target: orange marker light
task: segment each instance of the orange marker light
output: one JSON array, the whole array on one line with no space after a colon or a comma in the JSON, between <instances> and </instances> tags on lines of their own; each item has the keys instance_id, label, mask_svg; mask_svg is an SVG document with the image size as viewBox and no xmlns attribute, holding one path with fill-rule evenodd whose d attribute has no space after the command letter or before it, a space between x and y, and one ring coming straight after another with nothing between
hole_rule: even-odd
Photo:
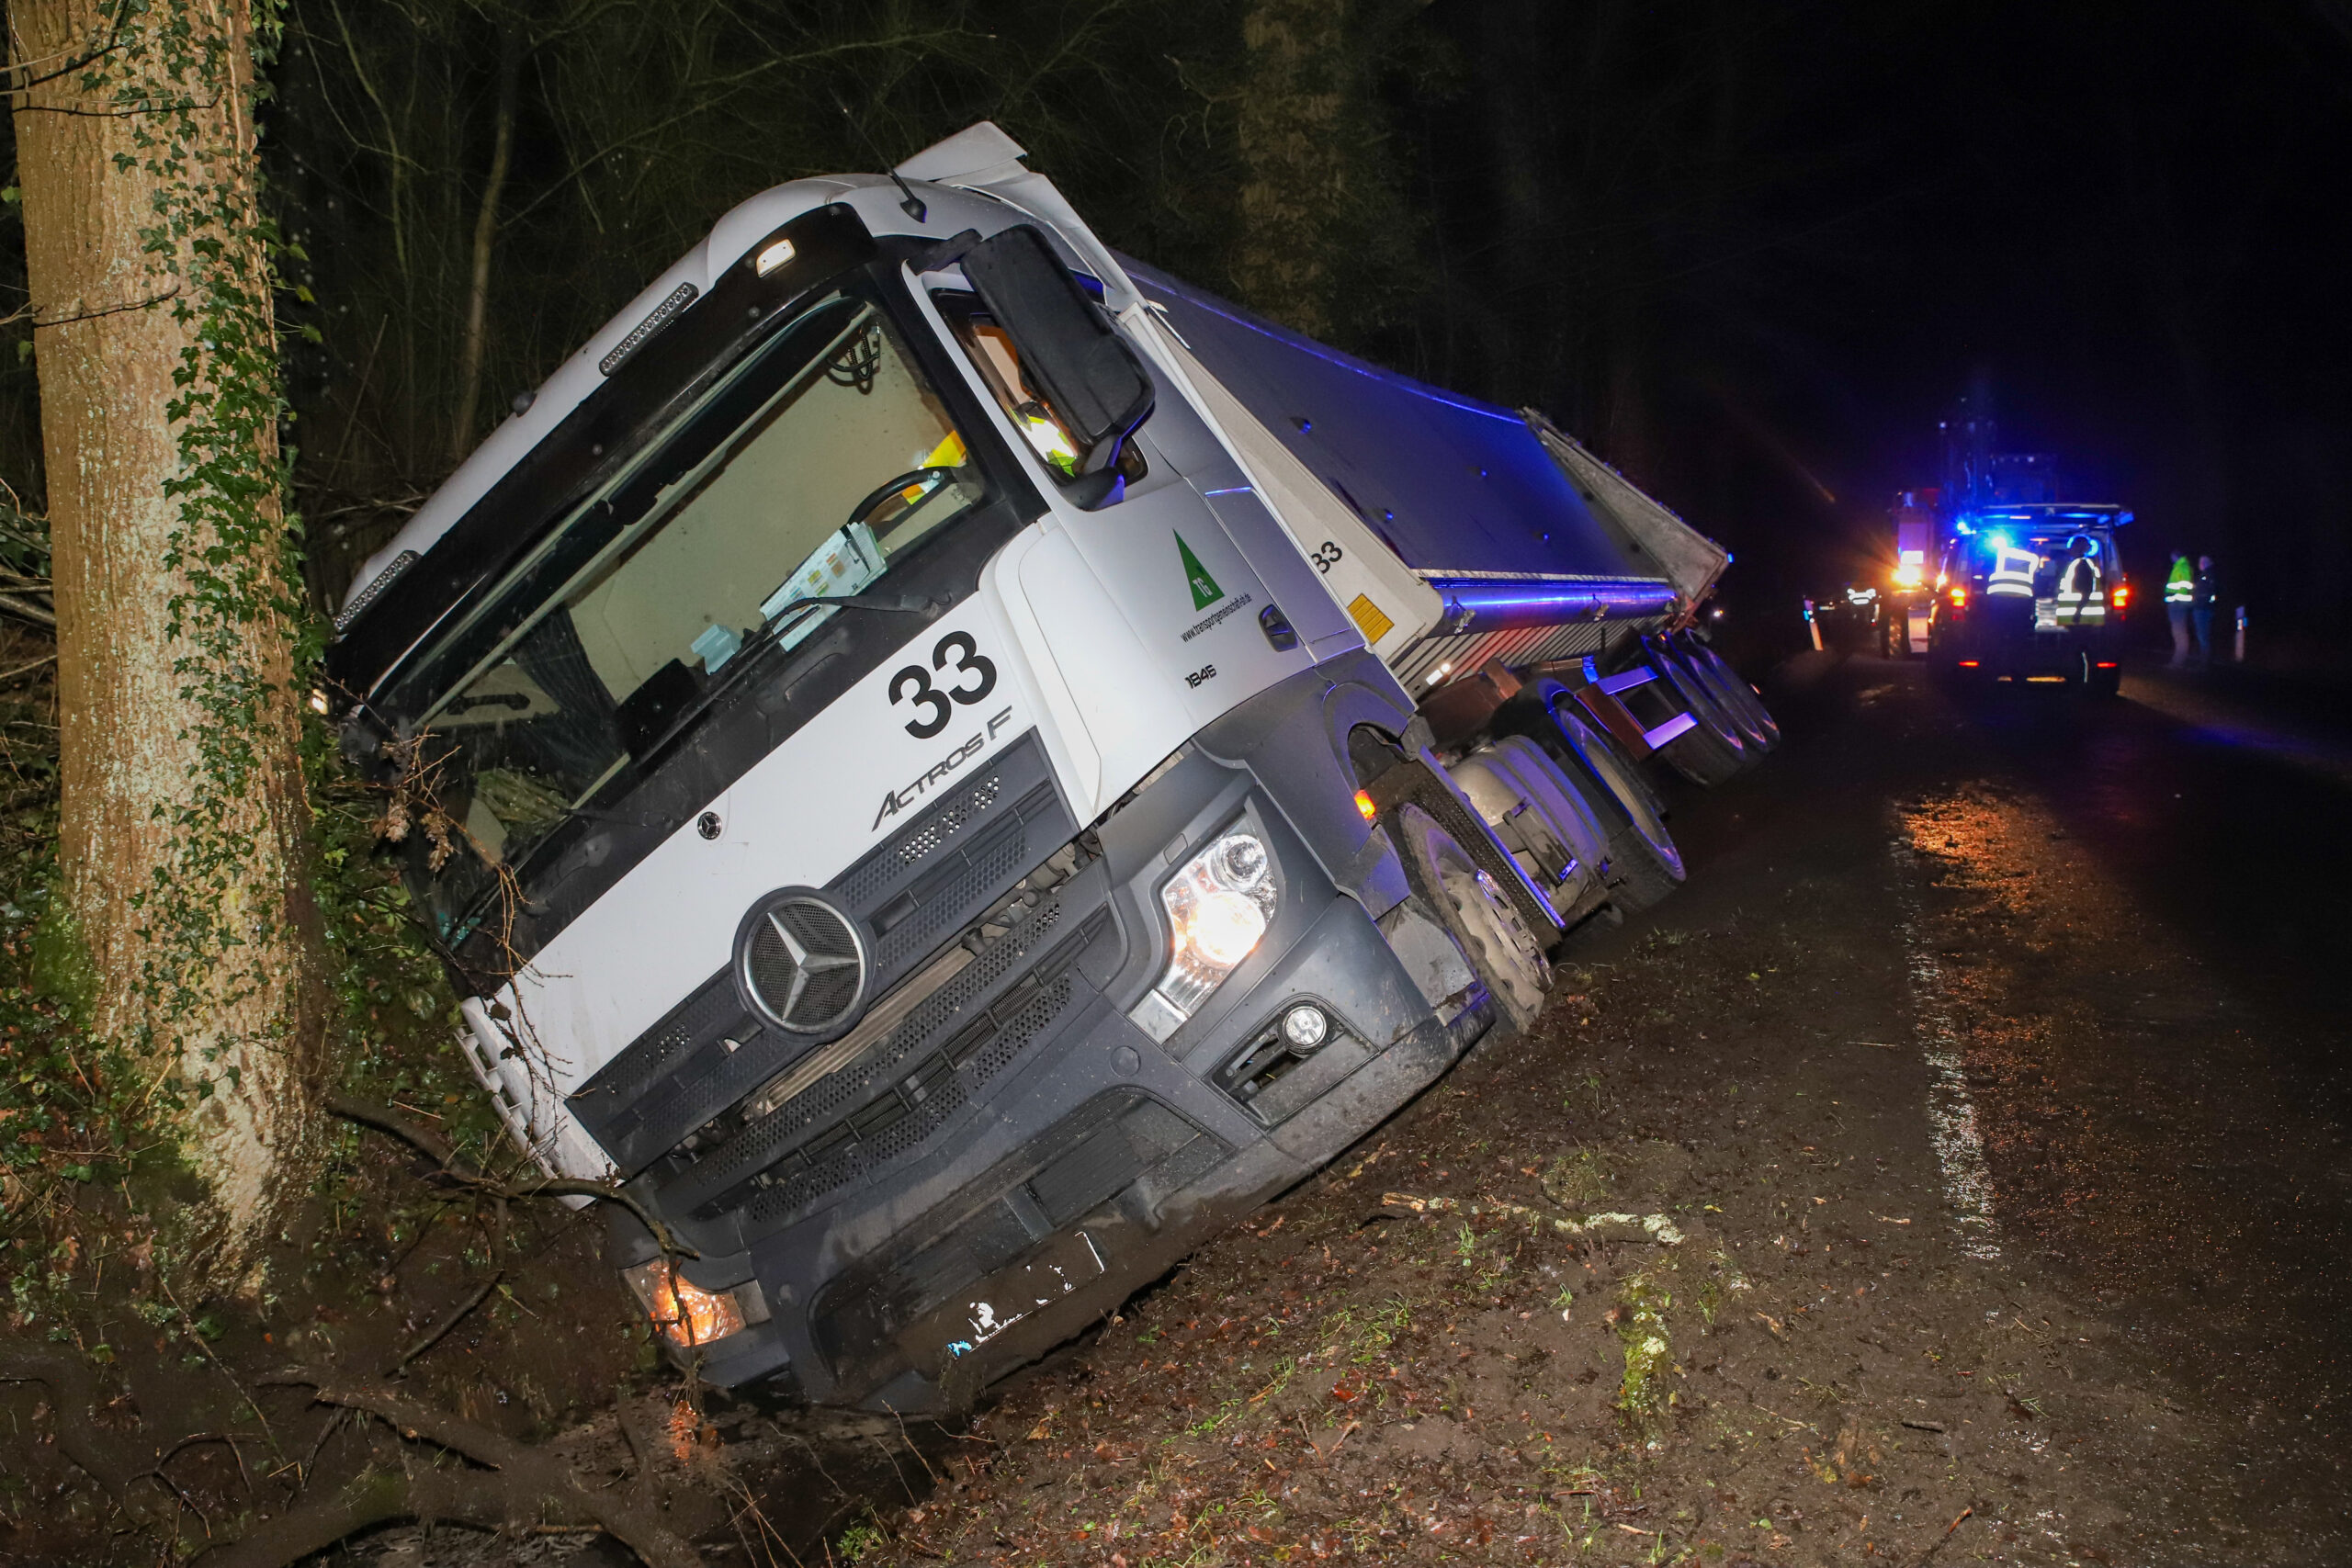
<instances>
[{"instance_id":1,"label":"orange marker light","mask_svg":"<svg viewBox=\"0 0 2352 1568\"><path fill-rule=\"evenodd\" d=\"M1372 796L1367 791L1360 789L1353 794L1354 804L1364 820L1369 823L1376 819L1377 809Z\"/></svg>"}]
</instances>

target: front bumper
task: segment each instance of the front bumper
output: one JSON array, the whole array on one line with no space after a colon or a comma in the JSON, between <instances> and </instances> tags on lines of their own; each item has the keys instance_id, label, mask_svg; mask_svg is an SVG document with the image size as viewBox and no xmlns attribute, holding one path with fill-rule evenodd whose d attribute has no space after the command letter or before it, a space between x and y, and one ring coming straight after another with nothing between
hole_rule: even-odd
<instances>
[{"instance_id":1,"label":"front bumper","mask_svg":"<svg viewBox=\"0 0 2352 1568\"><path fill-rule=\"evenodd\" d=\"M977 957L858 1058L758 1117L741 1111L775 1090L753 1089L675 1144L654 1151L644 1128L672 1138L681 1117L606 1113L608 1146L628 1145L630 1194L702 1255L679 1266L687 1281L741 1302L745 1326L696 1349L703 1377L725 1385L783 1378L810 1401L917 1412L948 1407L1107 1313L1232 1219L1313 1172L1439 1076L1491 1021L1491 1003L1475 988L1434 1001L1418 987L1363 905L1340 889L1290 824L1277 780L1193 752L1078 842L1093 856L1076 873L982 931ZM1127 1016L1158 978L1168 950L1156 889L1189 847L1246 818L1268 842L1281 879L1280 902L1258 947L1182 1027L1158 1042ZM1264 1049L1281 1012L1303 998L1321 1005L1333 1024L1326 1043L1304 1055ZM625 1269L658 1256L641 1226L616 1221L615 1262ZM635 1091L651 1104L682 1092L650 1080ZM1023 864L1043 863L1061 845L1033 842Z\"/></svg>"}]
</instances>

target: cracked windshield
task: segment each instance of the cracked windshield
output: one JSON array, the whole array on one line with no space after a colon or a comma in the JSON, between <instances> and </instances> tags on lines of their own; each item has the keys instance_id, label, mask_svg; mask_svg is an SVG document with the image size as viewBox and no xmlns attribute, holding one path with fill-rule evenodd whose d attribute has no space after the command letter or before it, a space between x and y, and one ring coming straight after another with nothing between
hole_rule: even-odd
<instances>
[{"instance_id":1,"label":"cracked windshield","mask_svg":"<svg viewBox=\"0 0 2352 1568\"><path fill-rule=\"evenodd\" d=\"M442 829L424 849L429 899L445 933L505 866L516 865L570 814L620 785L698 710L703 698L767 649L797 647L840 609L788 611L797 601L857 594L982 493L960 435L869 299L843 293L820 303L724 383L537 547L434 659L432 681L457 676L426 712L424 767Z\"/></svg>"}]
</instances>

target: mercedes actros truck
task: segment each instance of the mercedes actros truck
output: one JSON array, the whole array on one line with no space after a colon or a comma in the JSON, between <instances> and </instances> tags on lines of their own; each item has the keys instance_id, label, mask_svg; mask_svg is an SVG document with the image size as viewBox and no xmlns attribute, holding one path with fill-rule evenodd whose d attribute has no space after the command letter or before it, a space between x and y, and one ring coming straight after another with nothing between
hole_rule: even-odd
<instances>
[{"instance_id":1,"label":"mercedes actros truck","mask_svg":"<svg viewBox=\"0 0 2352 1568\"><path fill-rule=\"evenodd\" d=\"M464 1051L515 1135L550 1171L614 1184L613 1259L671 1348L718 1383L772 1382L809 1400L912 1413L944 1408L1098 1319L1232 1218L1310 1174L1435 1078L1483 1033L1535 1018L1563 935L1670 890L1681 867L1637 761L1654 749L1694 778L1726 777L1776 739L1755 693L1677 626L1723 567L1724 554L1545 423L1376 371L1114 255L997 128L980 124L885 175L796 181L747 200L535 391L359 573L328 659L347 754L401 800L409 880L463 996Z\"/></svg>"}]
</instances>

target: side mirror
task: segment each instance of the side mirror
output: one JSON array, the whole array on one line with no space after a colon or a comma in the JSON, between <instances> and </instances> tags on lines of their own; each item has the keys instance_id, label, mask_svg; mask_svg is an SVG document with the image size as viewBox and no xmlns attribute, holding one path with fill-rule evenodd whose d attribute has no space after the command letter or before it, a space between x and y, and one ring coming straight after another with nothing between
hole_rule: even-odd
<instances>
[{"instance_id":1,"label":"side mirror","mask_svg":"<svg viewBox=\"0 0 2352 1568\"><path fill-rule=\"evenodd\" d=\"M1022 224L983 241L964 254L961 263L981 301L1019 353L1022 377L1064 426L1077 448L1076 475L1081 479L1102 472L1117 461L1124 444L1152 412L1155 393L1149 372L1133 349L1118 335L1103 310L1090 299L1037 228Z\"/></svg>"}]
</instances>

